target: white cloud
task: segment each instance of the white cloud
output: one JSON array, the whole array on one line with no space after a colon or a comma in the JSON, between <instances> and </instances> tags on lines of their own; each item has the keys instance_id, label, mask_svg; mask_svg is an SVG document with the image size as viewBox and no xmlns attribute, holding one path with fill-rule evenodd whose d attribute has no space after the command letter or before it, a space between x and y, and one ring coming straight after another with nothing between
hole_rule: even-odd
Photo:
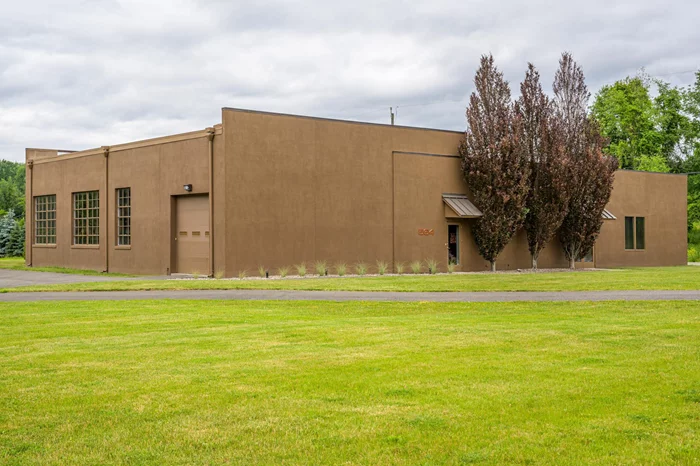
<instances>
[{"instance_id":1,"label":"white cloud","mask_svg":"<svg viewBox=\"0 0 700 466\"><path fill-rule=\"evenodd\" d=\"M616 2L593 0L579 6L570 2L410 1L383 2L364 0L342 3L313 0L303 2L267 1L51 1L30 0L5 3L0 21L0 158L22 160L25 147L80 149L199 129L219 122L221 107L228 106L381 122L388 122L388 106L398 106L398 124L458 129L464 128L464 109L480 54L491 52L508 79L515 94L529 60L539 68L546 85L550 82L561 51L570 50L585 70L591 90L644 68L677 84L688 84L693 73L667 74L694 69L700 64L700 32L695 24L700 5L691 1L662 2L656 1Z\"/></svg>"}]
</instances>

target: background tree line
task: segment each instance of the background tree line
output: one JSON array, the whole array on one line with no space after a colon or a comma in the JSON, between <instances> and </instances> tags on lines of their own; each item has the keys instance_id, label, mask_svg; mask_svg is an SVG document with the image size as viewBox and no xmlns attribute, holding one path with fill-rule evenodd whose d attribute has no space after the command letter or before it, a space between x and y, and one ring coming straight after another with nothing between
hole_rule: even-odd
<instances>
[{"instance_id":1,"label":"background tree line","mask_svg":"<svg viewBox=\"0 0 700 466\"><path fill-rule=\"evenodd\" d=\"M479 253L490 262L492 271L496 271L496 259L518 230L525 227L533 268L537 268L537 260L542 249L557 235L571 268L591 250L602 225L602 212L610 197L614 173L618 165L617 159L603 153L605 141L596 122L588 113L588 102L590 97L583 72L569 53L563 53L555 74L551 99L543 92L538 71L531 63L520 86L520 97L512 102L509 84L495 65L492 55L482 56L474 81L475 87L466 110L467 128L459 149L464 177L483 216L473 224L472 230Z\"/></svg>"},{"instance_id":2,"label":"background tree line","mask_svg":"<svg viewBox=\"0 0 700 466\"><path fill-rule=\"evenodd\" d=\"M25 164L0 160L0 257L20 257L24 255L25 226Z\"/></svg>"},{"instance_id":3,"label":"background tree line","mask_svg":"<svg viewBox=\"0 0 700 466\"><path fill-rule=\"evenodd\" d=\"M619 160L621 168L645 171L684 173L700 171L700 71L697 71L693 85L683 87L673 86L662 80L650 77L643 72L636 76L623 79L602 88L596 95L591 110L592 117L599 123L602 135L609 141L603 150ZM700 175L689 175L688 180L688 212L689 260L700 260ZM693 258L690 251L695 251Z\"/></svg>"}]
</instances>

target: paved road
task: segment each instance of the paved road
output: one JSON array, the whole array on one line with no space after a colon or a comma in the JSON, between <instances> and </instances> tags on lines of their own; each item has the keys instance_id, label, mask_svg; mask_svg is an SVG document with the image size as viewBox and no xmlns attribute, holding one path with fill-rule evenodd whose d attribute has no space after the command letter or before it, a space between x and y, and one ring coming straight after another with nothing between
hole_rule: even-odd
<instances>
[{"instance_id":1,"label":"paved road","mask_svg":"<svg viewBox=\"0 0 700 466\"><path fill-rule=\"evenodd\" d=\"M9 288L23 286L54 284L63 284L92 282L115 281L142 279L146 278L151 279L164 278L162 277L128 277L104 275L86 275L46 272L16 270L0 269L0 288Z\"/></svg>"},{"instance_id":2,"label":"paved road","mask_svg":"<svg viewBox=\"0 0 700 466\"><path fill-rule=\"evenodd\" d=\"M525 301L594 301L617 300L700 300L700 290L684 291L603 291L581 292L364 292L318 291L244 290L188 290L186 291L137 291L97 292L70 292L8 293L0 294L0 302L52 301L84 300L88 301L105 300L176 299L266 300L318 300L341 301L383 301L416 302L426 301L439 302L502 302Z\"/></svg>"}]
</instances>

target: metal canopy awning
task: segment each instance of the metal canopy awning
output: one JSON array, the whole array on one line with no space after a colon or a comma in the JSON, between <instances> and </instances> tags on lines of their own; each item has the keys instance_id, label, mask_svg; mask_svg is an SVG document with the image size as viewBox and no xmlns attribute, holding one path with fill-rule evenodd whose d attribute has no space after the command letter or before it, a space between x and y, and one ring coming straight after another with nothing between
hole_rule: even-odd
<instances>
[{"instance_id":1,"label":"metal canopy awning","mask_svg":"<svg viewBox=\"0 0 700 466\"><path fill-rule=\"evenodd\" d=\"M482 212L468 199L466 195L460 194L443 194L442 197L445 204L455 213L457 217L464 218L478 218L483 216Z\"/></svg>"},{"instance_id":2,"label":"metal canopy awning","mask_svg":"<svg viewBox=\"0 0 700 466\"><path fill-rule=\"evenodd\" d=\"M602 216L603 220L616 220L616 218L611 212L606 209L604 209L602 213Z\"/></svg>"}]
</instances>

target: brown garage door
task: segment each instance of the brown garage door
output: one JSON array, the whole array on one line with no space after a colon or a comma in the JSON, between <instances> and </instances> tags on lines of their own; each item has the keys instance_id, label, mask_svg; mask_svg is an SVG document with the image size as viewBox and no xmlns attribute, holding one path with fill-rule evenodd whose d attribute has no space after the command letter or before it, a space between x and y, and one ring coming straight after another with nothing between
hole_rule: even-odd
<instances>
[{"instance_id":1,"label":"brown garage door","mask_svg":"<svg viewBox=\"0 0 700 466\"><path fill-rule=\"evenodd\" d=\"M176 201L176 234L175 238L176 248L176 263L175 272L182 273L197 273L205 275L209 273L209 242L210 238L209 225L208 195L190 195L186 196L177 196Z\"/></svg>"}]
</instances>

